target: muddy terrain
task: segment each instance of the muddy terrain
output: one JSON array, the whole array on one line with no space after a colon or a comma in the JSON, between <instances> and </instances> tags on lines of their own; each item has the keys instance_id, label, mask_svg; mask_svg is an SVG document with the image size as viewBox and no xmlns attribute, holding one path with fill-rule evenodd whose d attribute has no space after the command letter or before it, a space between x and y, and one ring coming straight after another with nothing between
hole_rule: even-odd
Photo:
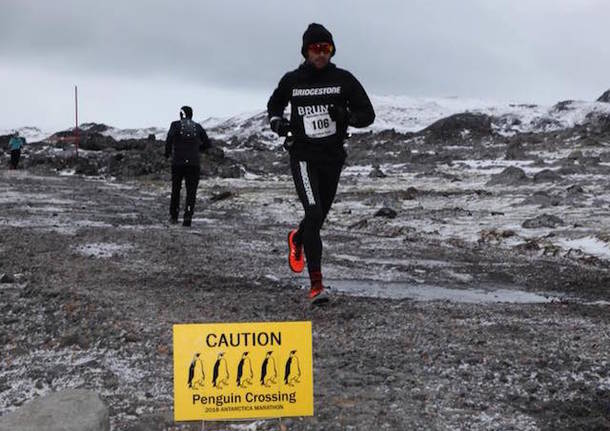
<instances>
[{"instance_id":1,"label":"muddy terrain","mask_svg":"<svg viewBox=\"0 0 610 431\"><path fill-rule=\"evenodd\" d=\"M348 143L349 156L335 204L323 230L325 277L334 294L329 305L311 309L306 299L307 278L290 274L286 261L286 235L303 214L286 171L287 157L279 142L262 145L264 135L216 142L217 151L206 157L192 228L168 225L169 165L162 157L162 140L111 143L81 152L77 162L62 144L27 148L22 170L0 170L0 343L0 413L11 412L35 396L66 388L87 388L99 392L110 407L113 430L201 429L201 423L173 423L172 327L173 323L308 320L313 321L315 417L284 419L281 430L450 429L489 430L610 430L610 128L599 122L560 131L500 135L485 116L465 115L434 125L420 133L374 132L353 136ZM206 429L280 430L278 420L207 424Z\"/></svg>"}]
</instances>

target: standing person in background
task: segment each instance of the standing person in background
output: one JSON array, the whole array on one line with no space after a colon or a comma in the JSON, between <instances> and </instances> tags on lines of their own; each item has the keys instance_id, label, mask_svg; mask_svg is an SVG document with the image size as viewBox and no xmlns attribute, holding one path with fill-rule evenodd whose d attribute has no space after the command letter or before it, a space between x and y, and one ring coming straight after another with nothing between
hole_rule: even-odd
<instances>
[{"instance_id":1,"label":"standing person in background","mask_svg":"<svg viewBox=\"0 0 610 431\"><path fill-rule=\"evenodd\" d=\"M18 164L20 159L22 145L23 146L26 142L25 138L19 136L19 132L17 130L14 135L9 139L10 160L9 165L10 169L17 169Z\"/></svg>"},{"instance_id":2,"label":"standing person in background","mask_svg":"<svg viewBox=\"0 0 610 431\"><path fill-rule=\"evenodd\" d=\"M321 268L322 246L320 230L334 200L342 167L346 157L343 145L348 126L357 127L366 127L374 122L375 114L372 105L363 87L351 73L335 66L330 60L337 51L331 33L320 24L311 23L304 33L301 51L306 61L297 69L287 73L283 76L268 102L267 109L272 130L281 136L287 136L291 131L290 164L297 193L305 211L305 215L298 228L291 231L288 236L289 252L289 265L292 271L299 273L304 269L303 247L307 263L311 287L308 295L313 304L328 301L328 294L323 285ZM285 109L289 102L291 106L290 122L283 117Z\"/></svg>"},{"instance_id":3,"label":"standing person in background","mask_svg":"<svg viewBox=\"0 0 610 431\"><path fill-rule=\"evenodd\" d=\"M170 223L175 225L178 221L180 194L183 178L186 186L186 199L183 220L183 226L187 227L191 226L200 174L200 153L210 148L210 143L207 135L202 126L192 120L193 114L192 108L188 106L183 106L180 111L180 120L172 122L166 139L165 152L166 159L172 156L171 172L172 176L172 188L169 212L170 212Z\"/></svg>"}]
</instances>

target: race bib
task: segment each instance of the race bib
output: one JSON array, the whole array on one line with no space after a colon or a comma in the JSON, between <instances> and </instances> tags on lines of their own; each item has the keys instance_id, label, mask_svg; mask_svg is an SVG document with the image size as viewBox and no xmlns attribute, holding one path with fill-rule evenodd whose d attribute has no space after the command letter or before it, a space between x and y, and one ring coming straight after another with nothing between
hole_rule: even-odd
<instances>
[{"instance_id":1,"label":"race bib","mask_svg":"<svg viewBox=\"0 0 610 431\"><path fill-rule=\"evenodd\" d=\"M335 134L337 129L336 122L331 119L328 113L321 113L319 114L312 114L303 116L304 130L306 135L311 138L321 138L330 136Z\"/></svg>"}]
</instances>

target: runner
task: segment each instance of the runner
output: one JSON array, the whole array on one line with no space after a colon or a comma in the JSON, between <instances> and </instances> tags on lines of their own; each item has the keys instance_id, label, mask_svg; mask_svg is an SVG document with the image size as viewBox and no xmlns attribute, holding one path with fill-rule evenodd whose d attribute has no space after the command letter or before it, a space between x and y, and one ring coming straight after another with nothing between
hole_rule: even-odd
<instances>
[{"instance_id":1,"label":"runner","mask_svg":"<svg viewBox=\"0 0 610 431\"><path fill-rule=\"evenodd\" d=\"M21 137L20 136L18 131L16 131L9 141L10 159L9 165L10 169L17 169L20 158L22 146L26 143L25 138Z\"/></svg>"},{"instance_id":2,"label":"runner","mask_svg":"<svg viewBox=\"0 0 610 431\"><path fill-rule=\"evenodd\" d=\"M180 194L183 178L186 186L186 199L183 220L183 226L190 227L191 225L200 173L200 152L210 148L210 143L206 133L201 125L192 120L193 112L191 107L183 106L180 111L180 120L172 122L166 139L165 152L166 159L172 156L171 174L172 178L172 188L169 212L170 212L170 223L175 225L178 221L178 217L180 198Z\"/></svg>"},{"instance_id":3,"label":"runner","mask_svg":"<svg viewBox=\"0 0 610 431\"><path fill-rule=\"evenodd\" d=\"M365 90L352 74L335 66L330 60L337 52L331 33L320 24L311 23L303 35L303 43L301 52L306 60L300 67L284 75L272 95L267 106L268 114L272 130L280 136L292 135L288 141L291 169L297 193L306 213L298 228L291 231L288 236L289 252L289 265L292 271L299 273L304 269L303 247L311 284L309 299L315 304L328 301L328 291L324 288L321 268L322 246L320 230L334 200L342 167L346 157L343 142L347 135L347 127L366 127L374 122L375 114ZM289 102L291 106L290 122L282 116Z\"/></svg>"}]
</instances>

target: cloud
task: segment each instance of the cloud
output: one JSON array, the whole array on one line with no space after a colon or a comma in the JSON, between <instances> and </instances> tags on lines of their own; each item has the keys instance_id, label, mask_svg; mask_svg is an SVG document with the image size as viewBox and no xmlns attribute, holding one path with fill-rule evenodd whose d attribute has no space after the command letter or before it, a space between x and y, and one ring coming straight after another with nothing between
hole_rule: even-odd
<instances>
[{"instance_id":1,"label":"cloud","mask_svg":"<svg viewBox=\"0 0 610 431\"><path fill-rule=\"evenodd\" d=\"M609 32L605 17L610 16L610 2L599 0L535 0L528 2L509 0L402 0L371 1L355 0L288 2L278 0L205 2L188 0L178 2L133 0L128 1L56 0L50 3L33 0L3 0L0 22L0 67L9 81L20 86L27 85L23 78L8 72L30 68L39 72L78 77L81 83L93 76L105 78L90 80L110 91L130 82L137 86L162 82L179 89L217 88L243 95L244 104L252 93L269 95L283 73L299 65L302 33L309 22L322 22L333 32L338 48L336 63L354 72L370 93L476 97L552 103L565 98L593 99L608 87L607 71L610 67ZM123 94L122 104L129 104L125 90ZM39 95L47 92L49 88L39 88ZM102 82L114 82L112 89ZM204 109L214 111L211 104Z\"/></svg>"}]
</instances>

